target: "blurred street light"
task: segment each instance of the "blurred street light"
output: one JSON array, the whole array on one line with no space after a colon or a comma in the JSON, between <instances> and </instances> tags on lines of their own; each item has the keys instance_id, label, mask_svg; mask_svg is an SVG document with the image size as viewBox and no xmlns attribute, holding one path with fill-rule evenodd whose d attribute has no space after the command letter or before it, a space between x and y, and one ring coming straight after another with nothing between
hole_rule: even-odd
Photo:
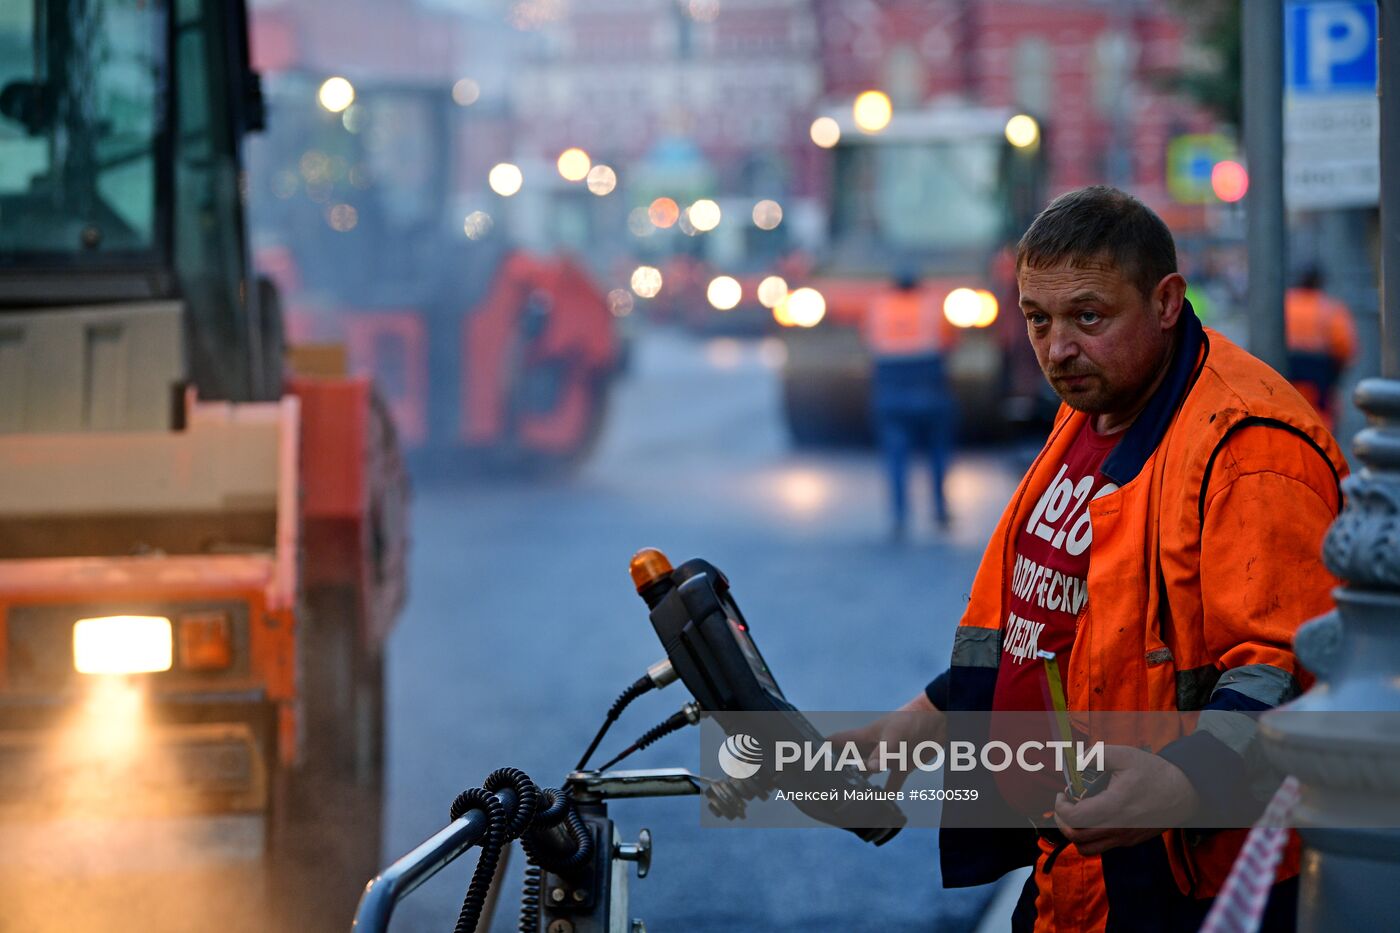
<instances>
[{"instance_id":1,"label":"blurred street light","mask_svg":"<svg viewBox=\"0 0 1400 933\"><path fill-rule=\"evenodd\" d=\"M355 92L352 84L345 77L336 76L326 79L320 86L317 97L320 104L323 108L332 113L341 113L353 103L355 98Z\"/></svg>"},{"instance_id":2,"label":"blurred street light","mask_svg":"<svg viewBox=\"0 0 1400 933\"><path fill-rule=\"evenodd\" d=\"M1018 148L1028 148L1033 146L1038 142L1040 135L1039 125L1033 117L1025 114L1017 114L1009 119L1005 128L1005 136L1012 145Z\"/></svg>"},{"instance_id":3,"label":"blurred street light","mask_svg":"<svg viewBox=\"0 0 1400 933\"><path fill-rule=\"evenodd\" d=\"M572 182L578 182L586 178L592 166L590 156L583 150L575 147L567 149L560 154L557 160L557 168L561 176L566 180Z\"/></svg>"},{"instance_id":4,"label":"blurred street light","mask_svg":"<svg viewBox=\"0 0 1400 933\"><path fill-rule=\"evenodd\" d=\"M773 230L781 224L783 213L781 205L777 201L766 199L756 203L753 209L752 216L754 224L762 230Z\"/></svg>"},{"instance_id":5,"label":"blurred street light","mask_svg":"<svg viewBox=\"0 0 1400 933\"><path fill-rule=\"evenodd\" d=\"M630 284L634 293L640 297L647 298L654 298L661 290L663 282L661 271L655 267L643 265L636 268L632 274Z\"/></svg>"},{"instance_id":6,"label":"blurred street light","mask_svg":"<svg viewBox=\"0 0 1400 933\"><path fill-rule=\"evenodd\" d=\"M973 289L963 287L954 289L946 296L943 308L945 316L950 323L957 327L964 328L971 327L974 321L980 316L981 310L980 300Z\"/></svg>"},{"instance_id":7,"label":"blurred street light","mask_svg":"<svg viewBox=\"0 0 1400 933\"><path fill-rule=\"evenodd\" d=\"M963 287L952 290L945 299L943 308L945 316L950 323L959 328L984 328L994 323L998 315L998 303L992 292Z\"/></svg>"},{"instance_id":8,"label":"blurred street light","mask_svg":"<svg viewBox=\"0 0 1400 933\"><path fill-rule=\"evenodd\" d=\"M707 290L707 299L714 308L721 311L729 311L736 307L742 299L742 286L737 280L729 276L718 276L709 283Z\"/></svg>"},{"instance_id":9,"label":"blurred street light","mask_svg":"<svg viewBox=\"0 0 1400 933\"><path fill-rule=\"evenodd\" d=\"M490 232L494 225L491 216L483 211L477 210L468 214L464 221L464 231L467 237L472 240L478 240L483 238Z\"/></svg>"},{"instance_id":10,"label":"blurred street light","mask_svg":"<svg viewBox=\"0 0 1400 933\"><path fill-rule=\"evenodd\" d=\"M510 197L517 193L523 185L523 175L519 167L510 163L499 163L490 170L488 177L488 183L492 190L503 197Z\"/></svg>"},{"instance_id":11,"label":"blurred street light","mask_svg":"<svg viewBox=\"0 0 1400 933\"><path fill-rule=\"evenodd\" d=\"M567 12L566 0L515 0L510 9L509 20L512 26L519 30L526 31L537 30L560 20Z\"/></svg>"},{"instance_id":12,"label":"blurred street light","mask_svg":"<svg viewBox=\"0 0 1400 933\"><path fill-rule=\"evenodd\" d=\"M713 22L718 18L720 11L720 0L686 0L685 9L691 19L697 22Z\"/></svg>"},{"instance_id":13,"label":"blurred street light","mask_svg":"<svg viewBox=\"0 0 1400 933\"><path fill-rule=\"evenodd\" d=\"M810 128L810 137L815 144L823 148L832 148L839 143L841 136L840 127L836 120L830 117L823 116L814 120Z\"/></svg>"},{"instance_id":14,"label":"blurred street light","mask_svg":"<svg viewBox=\"0 0 1400 933\"><path fill-rule=\"evenodd\" d=\"M330 181L333 166L329 157L318 150L307 150L300 158L298 164L302 176L309 185Z\"/></svg>"},{"instance_id":15,"label":"blurred street light","mask_svg":"<svg viewBox=\"0 0 1400 933\"><path fill-rule=\"evenodd\" d=\"M625 289L615 288L607 293L607 303L611 314L616 317L625 317L631 314L634 308L634 300L632 294Z\"/></svg>"},{"instance_id":16,"label":"blurred street light","mask_svg":"<svg viewBox=\"0 0 1400 933\"><path fill-rule=\"evenodd\" d=\"M346 203L338 203L330 208L327 213L327 221L330 227L338 232L348 232L354 229L358 222L358 214L355 207Z\"/></svg>"},{"instance_id":17,"label":"blurred street light","mask_svg":"<svg viewBox=\"0 0 1400 933\"><path fill-rule=\"evenodd\" d=\"M976 291L980 301L981 313L974 327L987 327L995 322L999 313L999 304L997 298L990 290L980 289Z\"/></svg>"},{"instance_id":18,"label":"blurred street light","mask_svg":"<svg viewBox=\"0 0 1400 933\"><path fill-rule=\"evenodd\" d=\"M892 102L886 93L876 90L864 91L857 96L853 105L853 118L858 128L864 133L871 134L883 131L889 124L892 118Z\"/></svg>"},{"instance_id":19,"label":"blurred street light","mask_svg":"<svg viewBox=\"0 0 1400 933\"><path fill-rule=\"evenodd\" d=\"M609 166L600 164L592 167L587 174L586 178L589 191L594 194L601 197L612 193L617 183L617 177L615 171Z\"/></svg>"},{"instance_id":20,"label":"blurred street light","mask_svg":"<svg viewBox=\"0 0 1400 933\"><path fill-rule=\"evenodd\" d=\"M1211 174L1211 186L1214 193L1222 202L1233 203L1240 201L1247 193L1249 182L1247 170L1238 162L1229 160L1222 160L1213 166Z\"/></svg>"},{"instance_id":21,"label":"blurred street light","mask_svg":"<svg viewBox=\"0 0 1400 933\"><path fill-rule=\"evenodd\" d=\"M776 308L788 294L788 284L781 276L771 275L764 278L760 283L757 289L757 296L761 305L770 309Z\"/></svg>"},{"instance_id":22,"label":"blurred street light","mask_svg":"<svg viewBox=\"0 0 1400 933\"><path fill-rule=\"evenodd\" d=\"M480 88L477 82L469 78L463 78L454 83L452 90L453 101L460 106L467 107L477 102L480 97Z\"/></svg>"},{"instance_id":23,"label":"blurred street light","mask_svg":"<svg viewBox=\"0 0 1400 933\"><path fill-rule=\"evenodd\" d=\"M666 229L674 225L680 217L680 210L678 204L672 199L668 197L658 197L652 202L647 211L649 219L654 226L661 229Z\"/></svg>"},{"instance_id":24,"label":"blurred street light","mask_svg":"<svg viewBox=\"0 0 1400 933\"><path fill-rule=\"evenodd\" d=\"M786 307L786 315L795 326L806 328L814 327L824 318L826 311L826 302L824 296L818 291L809 287L803 287L792 292L783 303Z\"/></svg>"},{"instance_id":25,"label":"blurred street light","mask_svg":"<svg viewBox=\"0 0 1400 933\"><path fill-rule=\"evenodd\" d=\"M783 327L793 327L794 323L789 313L789 295L785 294L772 308L773 317L776 322Z\"/></svg>"},{"instance_id":26,"label":"blurred street light","mask_svg":"<svg viewBox=\"0 0 1400 933\"><path fill-rule=\"evenodd\" d=\"M722 218L721 209L715 201L708 199L701 199L693 203L688 210L688 216L695 229L700 232L708 232L714 230L719 224Z\"/></svg>"}]
</instances>

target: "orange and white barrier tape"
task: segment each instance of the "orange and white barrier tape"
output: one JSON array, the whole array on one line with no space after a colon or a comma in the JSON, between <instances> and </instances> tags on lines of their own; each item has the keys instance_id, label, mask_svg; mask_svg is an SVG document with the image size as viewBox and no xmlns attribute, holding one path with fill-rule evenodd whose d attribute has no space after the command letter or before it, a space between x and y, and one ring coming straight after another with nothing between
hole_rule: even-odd
<instances>
[{"instance_id":1,"label":"orange and white barrier tape","mask_svg":"<svg viewBox=\"0 0 1400 933\"><path fill-rule=\"evenodd\" d=\"M1289 819L1299 799L1299 784L1295 777L1285 779L1250 832L1223 886L1201 928L1199 933L1257 933L1283 852L1289 837Z\"/></svg>"}]
</instances>

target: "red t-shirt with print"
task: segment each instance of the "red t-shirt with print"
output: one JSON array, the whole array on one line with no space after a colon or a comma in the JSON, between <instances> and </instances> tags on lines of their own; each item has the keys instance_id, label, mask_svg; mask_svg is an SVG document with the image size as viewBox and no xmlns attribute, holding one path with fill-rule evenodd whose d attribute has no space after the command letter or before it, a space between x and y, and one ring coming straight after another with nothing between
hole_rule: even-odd
<instances>
[{"instance_id":1,"label":"red t-shirt with print","mask_svg":"<svg viewBox=\"0 0 1400 933\"><path fill-rule=\"evenodd\" d=\"M1055 652L1063 679L1066 674L1079 618L1087 602L1087 584L1092 536L1088 502L1116 488L1099 471L1122 434L1101 435L1092 428L1092 417L1075 438L1050 484L1041 493L1028 518L1015 532L1015 556L1011 578L1006 582L1008 614L1002 629L1002 647L993 705L993 711L1049 711L1051 705L1044 663L1038 656L1041 651ZM1046 769L1036 781L1010 780L998 781L1011 804L1037 813L1044 808L1046 790L1052 803L1054 791L1063 786L1063 776Z\"/></svg>"}]
</instances>

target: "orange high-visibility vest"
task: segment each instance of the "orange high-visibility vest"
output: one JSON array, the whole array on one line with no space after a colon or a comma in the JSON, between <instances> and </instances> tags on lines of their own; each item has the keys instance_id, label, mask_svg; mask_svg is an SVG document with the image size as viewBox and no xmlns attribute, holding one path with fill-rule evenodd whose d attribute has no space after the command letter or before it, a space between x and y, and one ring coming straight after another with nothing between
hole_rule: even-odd
<instances>
[{"instance_id":1,"label":"orange high-visibility vest","mask_svg":"<svg viewBox=\"0 0 1400 933\"><path fill-rule=\"evenodd\" d=\"M877 358L911 356L934 355L942 351L946 343L946 335L944 319L936 304L920 291L911 289L886 292L877 297L866 316L865 337L871 355Z\"/></svg>"},{"instance_id":2,"label":"orange high-visibility vest","mask_svg":"<svg viewBox=\"0 0 1400 933\"><path fill-rule=\"evenodd\" d=\"M1333 391L1342 371L1350 362L1356 352L1356 335L1350 313L1344 305L1316 289L1292 288L1285 295L1285 314L1289 377L1292 384L1323 416L1324 421L1330 426L1333 418Z\"/></svg>"},{"instance_id":3,"label":"orange high-visibility vest","mask_svg":"<svg viewBox=\"0 0 1400 933\"><path fill-rule=\"evenodd\" d=\"M1293 288L1286 292L1285 303L1286 344L1290 351L1321 353L1333 359L1341 367L1350 362L1356 351L1356 336L1350 313L1346 306L1316 289Z\"/></svg>"}]
</instances>

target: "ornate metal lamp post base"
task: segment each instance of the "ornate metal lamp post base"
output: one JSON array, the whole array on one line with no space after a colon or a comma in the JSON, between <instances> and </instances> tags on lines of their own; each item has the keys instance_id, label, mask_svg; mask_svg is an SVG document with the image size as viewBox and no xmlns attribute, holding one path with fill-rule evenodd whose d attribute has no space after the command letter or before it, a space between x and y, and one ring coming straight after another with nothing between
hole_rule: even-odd
<instances>
[{"instance_id":1,"label":"ornate metal lamp post base","mask_svg":"<svg viewBox=\"0 0 1400 933\"><path fill-rule=\"evenodd\" d=\"M1329 570L1348 582L1335 592L1338 611L1304 625L1295 642L1301 661L1319 677L1317 684L1301 698L1262 719L1261 733L1269 759L1302 782L1302 795L1296 814L1305 843L1298 929L1305 931L1387 929L1400 914L1400 381L1372 379L1358 385L1357 404L1369 415L1383 422L1358 434L1353 447L1365 468L1345 481L1346 508L1330 530L1323 551Z\"/></svg>"}]
</instances>

